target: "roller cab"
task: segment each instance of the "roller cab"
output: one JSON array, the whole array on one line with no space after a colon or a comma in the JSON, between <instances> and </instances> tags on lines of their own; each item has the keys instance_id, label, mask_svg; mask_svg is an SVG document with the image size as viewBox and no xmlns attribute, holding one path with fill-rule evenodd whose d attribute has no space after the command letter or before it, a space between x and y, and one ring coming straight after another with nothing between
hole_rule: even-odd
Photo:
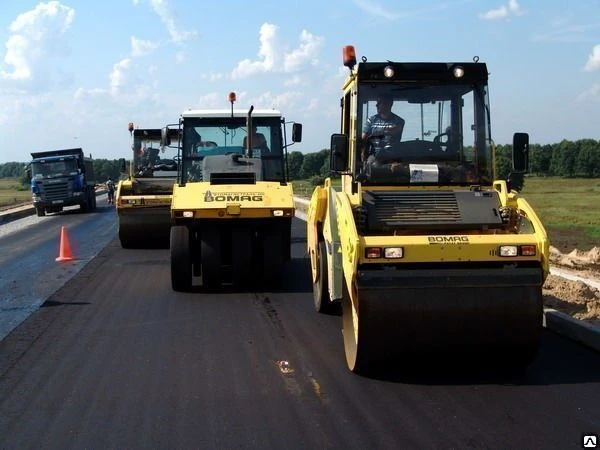
<instances>
[{"instance_id":1,"label":"roller cab","mask_svg":"<svg viewBox=\"0 0 600 450\"><path fill-rule=\"evenodd\" d=\"M134 128L130 123L130 131L132 139L132 157L128 168L125 159L121 160L121 171L127 176L119 181L115 194L115 202L118 219L118 232L122 248L168 248L171 222L170 209L173 187L176 181L178 164L176 152L166 147L160 148L161 136L161 129ZM178 140L177 130L172 130L171 136L173 140Z\"/></svg>"},{"instance_id":2,"label":"roller cab","mask_svg":"<svg viewBox=\"0 0 600 450\"><path fill-rule=\"evenodd\" d=\"M229 285L239 288L259 284L273 286L280 282L284 263L290 259L291 221L294 214L293 189L287 180L285 122L277 110L234 110L232 102L232 110L191 110L183 113L179 125L183 138L183 145L178 149L181 155L181 167L175 187L170 211L172 224L170 236L171 260L171 278L173 290L185 291L196 285L211 289ZM300 141L300 124L293 124L292 142Z\"/></svg>"},{"instance_id":3,"label":"roller cab","mask_svg":"<svg viewBox=\"0 0 600 450\"><path fill-rule=\"evenodd\" d=\"M542 285L548 273L548 239L542 223L526 200L511 188L510 180L495 179L493 142L491 138L486 65L480 62L456 63L356 62L345 53L350 73L344 85L340 132L331 136L331 170L341 178L328 179L313 192L308 213L307 232L315 310L327 313L342 307L343 339L348 368L355 372L367 372L378 366L450 356L490 361L503 366L524 367L536 356L542 325ZM513 144L513 173L526 172L528 155L528 134L515 133ZM396 126L385 127L379 122L386 118Z\"/></svg>"}]
</instances>

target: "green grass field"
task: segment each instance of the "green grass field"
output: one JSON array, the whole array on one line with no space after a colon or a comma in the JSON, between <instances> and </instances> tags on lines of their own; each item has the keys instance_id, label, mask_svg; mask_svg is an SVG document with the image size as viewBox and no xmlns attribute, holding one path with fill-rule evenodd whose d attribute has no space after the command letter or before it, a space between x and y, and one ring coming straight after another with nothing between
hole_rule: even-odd
<instances>
[{"instance_id":1,"label":"green grass field","mask_svg":"<svg viewBox=\"0 0 600 450\"><path fill-rule=\"evenodd\" d=\"M31 193L29 189L24 190L20 190L20 181L16 178L0 178L0 207L24 202L31 201Z\"/></svg>"},{"instance_id":2,"label":"green grass field","mask_svg":"<svg viewBox=\"0 0 600 450\"><path fill-rule=\"evenodd\" d=\"M590 179L567 179L556 177L527 177L521 193L536 210L548 232L551 244L564 252L577 248L581 250L588 250L595 246L600 246L600 178Z\"/></svg>"}]
</instances>

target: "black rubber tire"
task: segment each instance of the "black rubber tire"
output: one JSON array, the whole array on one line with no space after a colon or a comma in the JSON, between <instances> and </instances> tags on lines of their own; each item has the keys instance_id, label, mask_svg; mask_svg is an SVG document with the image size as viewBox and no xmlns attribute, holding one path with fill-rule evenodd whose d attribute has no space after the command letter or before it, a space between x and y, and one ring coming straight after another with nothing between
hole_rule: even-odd
<instances>
[{"instance_id":1,"label":"black rubber tire","mask_svg":"<svg viewBox=\"0 0 600 450\"><path fill-rule=\"evenodd\" d=\"M252 239L253 235L250 230L236 227L232 231L232 281L234 286L238 287L250 284L253 278L252 251L253 244Z\"/></svg>"},{"instance_id":2,"label":"black rubber tire","mask_svg":"<svg viewBox=\"0 0 600 450\"><path fill-rule=\"evenodd\" d=\"M272 287L277 287L281 285L283 272L284 260L284 253L282 233L279 228L269 229L265 234L263 244L263 280L266 285Z\"/></svg>"},{"instance_id":3,"label":"black rubber tire","mask_svg":"<svg viewBox=\"0 0 600 450\"><path fill-rule=\"evenodd\" d=\"M339 304L331 302L329 298L328 281L328 271L326 249L326 244L324 241L320 241L317 250L317 280L313 284L313 299L315 310L320 313L326 314L339 313Z\"/></svg>"},{"instance_id":4,"label":"black rubber tire","mask_svg":"<svg viewBox=\"0 0 600 450\"><path fill-rule=\"evenodd\" d=\"M45 214L45 209L42 207L36 207L36 213L38 217L44 217L46 213Z\"/></svg>"},{"instance_id":5,"label":"black rubber tire","mask_svg":"<svg viewBox=\"0 0 600 450\"><path fill-rule=\"evenodd\" d=\"M171 279L172 289L176 291L190 291L192 284L192 268L191 249L189 231L186 226L179 225L177 226L172 226L170 232L170 250L171 272Z\"/></svg>"},{"instance_id":6,"label":"black rubber tire","mask_svg":"<svg viewBox=\"0 0 600 450\"><path fill-rule=\"evenodd\" d=\"M220 229L216 228L207 228L200 233L201 245L202 282L202 285L206 288L215 288L220 286L221 282L221 263L222 259L221 252L221 242Z\"/></svg>"}]
</instances>

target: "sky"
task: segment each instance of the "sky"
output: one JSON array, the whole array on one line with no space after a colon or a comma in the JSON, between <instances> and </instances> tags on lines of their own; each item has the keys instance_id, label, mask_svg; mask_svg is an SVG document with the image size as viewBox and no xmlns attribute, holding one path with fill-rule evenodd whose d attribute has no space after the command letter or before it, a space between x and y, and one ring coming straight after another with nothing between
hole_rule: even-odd
<instances>
[{"instance_id":1,"label":"sky","mask_svg":"<svg viewBox=\"0 0 600 450\"><path fill-rule=\"evenodd\" d=\"M342 46L355 45L357 56L368 60L470 62L475 57L486 63L490 74L491 132L496 144L511 144L513 132L529 132L531 142L543 144L587 138L600 139L600 2L596 0L559 1L505 0L305 0L300 2L229 0L216 1L194 0L65 0L53 1L3 0L0 9L0 162L27 162L32 151L79 147L95 158L116 159L130 156L129 121L141 128L158 128L177 122L181 113L188 108L231 108L226 98L231 90L237 93L236 108L277 108L287 120L303 123L303 140L287 149L310 153L329 147L330 135L339 131L341 86L348 72L342 63Z\"/></svg>"}]
</instances>

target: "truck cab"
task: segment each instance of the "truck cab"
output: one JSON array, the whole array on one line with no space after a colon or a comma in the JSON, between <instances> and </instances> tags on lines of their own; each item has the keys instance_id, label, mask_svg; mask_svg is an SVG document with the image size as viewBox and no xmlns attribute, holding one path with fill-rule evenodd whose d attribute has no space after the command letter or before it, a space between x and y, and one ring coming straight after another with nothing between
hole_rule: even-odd
<instances>
[{"instance_id":1,"label":"truck cab","mask_svg":"<svg viewBox=\"0 0 600 450\"><path fill-rule=\"evenodd\" d=\"M92 159L85 157L81 148L57 150L31 153L32 159L28 166L28 171L31 181L32 200L38 216L43 216L47 213L58 212L62 211L65 206L80 205L82 212L90 211L96 209L95 180L93 169Z\"/></svg>"}]
</instances>

